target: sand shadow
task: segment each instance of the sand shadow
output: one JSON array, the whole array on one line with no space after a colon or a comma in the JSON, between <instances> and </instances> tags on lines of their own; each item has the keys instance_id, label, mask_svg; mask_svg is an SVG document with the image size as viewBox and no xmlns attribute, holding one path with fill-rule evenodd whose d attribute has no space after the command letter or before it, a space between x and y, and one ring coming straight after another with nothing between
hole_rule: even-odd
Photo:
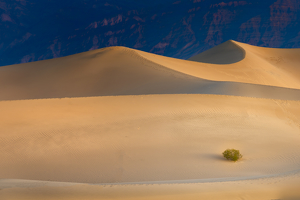
<instances>
[{"instance_id":1,"label":"sand shadow","mask_svg":"<svg viewBox=\"0 0 300 200\"><path fill-rule=\"evenodd\" d=\"M231 64L236 63L244 59L246 54L245 50L241 47L232 41L230 40L228 41L223 43L219 45L201 53L190 58L187 60L205 63L214 64Z\"/></svg>"},{"instance_id":2,"label":"sand shadow","mask_svg":"<svg viewBox=\"0 0 300 200\"><path fill-rule=\"evenodd\" d=\"M202 155L197 155L197 158L200 159L212 160L219 161L228 161L220 154L200 154Z\"/></svg>"}]
</instances>

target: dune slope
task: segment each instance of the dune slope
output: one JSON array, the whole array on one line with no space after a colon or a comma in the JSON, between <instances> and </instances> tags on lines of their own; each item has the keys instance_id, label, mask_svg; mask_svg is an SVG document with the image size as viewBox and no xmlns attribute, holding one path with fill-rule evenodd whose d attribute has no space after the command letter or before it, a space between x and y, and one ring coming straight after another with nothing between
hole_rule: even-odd
<instances>
[{"instance_id":1,"label":"dune slope","mask_svg":"<svg viewBox=\"0 0 300 200\"><path fill-rule=\"evenodd\" d=\"M294 59L286 69L269 62L262 55L274 55L268 49L249 46L230 41L211 50L207 52L217 58L220 62L231 55L230 61L240 51L246 52L244 58L237 63L222 65L193 62L160 56L123 47L113 47L96 50L66 57L24 64L0 67L0 100L11 100L70 97L125 95L164 94L216 94L292 100L300 100L298 69L296 66L300 61L296 59L298 50L279 50L284 52L291 51ZM226 56L222 55L218 58L218 53L226 51ZM259 48L261 54L253 51ZM226 48L232 49L227 52ZM207 53L203 52L204 58ZM291 55L287 53L283 55Z\"/></svg>"},{"instance_id":2,"label":"dune slope","mask_svg":"<svg viewBox=\"0 0 300 200\"><path fill-rule=\"evenodd\" d=\"M192 95L160 95L156 96L130 96L85 98L13 101L2 102L0 153L2 159L0 177L7 178L61 181L65 182L98 183L133 182L220 178L249 177L257 177L294 171L300 168L299 128L300 108L300 102L230 97L226 96ZM221 152L230 146L240 149L244 155L243 161L235 164L222 159Z\"/></svg>"},{"instance_id":3,"label":"dune slope","mask_svg":"<svg viewBox=\"0 0 300 200\"><path fill-rule=\"evenodd\" d=\"M8 101L1 101L1 114L0 155L1 159L0 168L0 197L12 199L56 199L58 194L63 199L135 199L145 198L154 199L206 198L213 199L251 199L278 198L282 195L300 195L294 186L300 183L300 150L299 146L300 138L300 102L242 97L209 95L186 95L153 95L51 99ZM238 148L245 157L237 163L229 162L222 158L221 152L227 148ZM25 180L39 180L43 182L31 182ZM99 186L89 185L95 183ZM152 196L149 192L157 195Z\"/></svg>"},{"instance_id":4,"label":"dune slope","mask_svg":"<svg viewBox=\"0 0 300 200\"><path fill-rule=\"evenodd\" d=\"M217 64L230 64L238 62L244 59L246 55L246 53L244 49L239 46L236 42L232 41L227 41L215 47L197 55L190 58L189 59L189 60L194 61L206 63Z\"/></svg>"},{"instance_id":5,"label":"dune slope","mask_svg":"<svg viewBox=\"0 0 300 200\"><path fill-rule=\"evenodd\" d=\"M299 67L300 59L300 49L273 49L253 46L233 41L228 41L207 51L195 56L189 59L191 62L171 58L163 57L143 52L138 52L148 59L167 67L186 74L207 80L235 82L255 84L300 89L300 71Z\"/></svg>"},{"instance_id":6,"label":"dune slope","mask_svg":"<svg viewBox=\"0 0 300 200\"><path fill-rule=\"evenodd\" d=\"M118 95L158 93L163 93L183 91L200 81L196 78L192 77L158 65L147 60L137 54L135 50L122 47L112 47L83 53L67 57L25 64L2 67L0 69L0 87L3 92L0 97L1 100L18 99L28 99L74 97L97 96Z\"/></svg>"}]
</instances>

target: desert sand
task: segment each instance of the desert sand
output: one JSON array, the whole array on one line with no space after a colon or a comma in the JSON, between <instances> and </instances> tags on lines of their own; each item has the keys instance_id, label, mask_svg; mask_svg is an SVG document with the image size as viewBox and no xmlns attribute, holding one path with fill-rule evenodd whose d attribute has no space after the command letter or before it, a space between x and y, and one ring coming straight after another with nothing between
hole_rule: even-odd
<instances>
[{"instance_id":1,"label":"desert sand","mask_svg":"<svg viewBox=\"0 0 300 200\"><path fill-rule=\"evenodd\" d=\"M0 199L24 200L31 199L87 199L152 199L230 199L259 200L284 199L291 200L300 199L300 55L300 49L276 49L257 47L233 41L229 41L188 60L182 60L160 56L123 47L111 47L87 52L66 57L17 65L0 67ZM222 157L222 152L228 148L235 148L241 151L243 158L237 162L228 161Z\"/></svg>"}]
</instances>

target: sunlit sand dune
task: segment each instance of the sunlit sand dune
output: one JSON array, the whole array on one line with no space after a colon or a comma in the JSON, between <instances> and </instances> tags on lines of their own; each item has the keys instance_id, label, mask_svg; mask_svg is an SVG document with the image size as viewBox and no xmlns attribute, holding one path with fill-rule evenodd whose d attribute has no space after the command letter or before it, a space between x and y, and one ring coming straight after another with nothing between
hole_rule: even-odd
<instances>
[{"instance_id":1,"label":"sunlit sand dune","mask_svg":"<svg viewBox=\"0 0 300 200\"><path fill-rule=\"evenodd\" d=\"M143 52L138 52L142 55L157 63L180 72L204 79L208 80L236 82L257 84L274 86L300 89L300 68L298 67L300 62L300 49L273 49L253 46L233 41L228 41L224 43L189 59L192 62L160 56Z\"/></svg>"},{"instance_id":2,"label":"sunlit sand dune","mask_svg":"<svg viewBox=\"0 0 300 200\"><path fill-rule=\"evenodd\" d=\"M296 63L298 49L294 50L280 50L283 51L295 51L292 64L288 65L286 71L281 71L279 76L276 75L279 69L256 55L253 59L251 48L260 48L245 45L251 55L237 63L226 65L218 65L194 62L165 57L139 51L123 47L113 47L96 50L66 57L30 63L1 67L0 72L0 100L38 99L43 98L81 97L96 96L127 95L162 94L214 94L270 98L290 100L300 100L300 90L293 90L300 88L297 64L300 60ZM231 48L242 48L230 41L221 45L223 51L228 46ZM231 57L235 56L236 52L231 50ZM220 56L219 60L225 60L224 56ZM266 48L266 52L271 51Z\"/></svg>"},{"instance_id":3,"label":"sunlit sand dune","mask_svg":"<svg viewBox=\"0 0 300 200\"><path fill-rule=\"evenodd\" d=\"M0 161L0 199L133 199L270 199L296 199L300 197L299 187L300 183L300 97L297 55L298 49L267 49L229 41L187 61L164 57L122 47L112 47L45 61L1 67L0 72ZM221 153L228 148L235 148L241 151L243 158L236 163L225 160ZM276 61L270 58L281 57L283 61Z\"/></svg>"}]
</instances>

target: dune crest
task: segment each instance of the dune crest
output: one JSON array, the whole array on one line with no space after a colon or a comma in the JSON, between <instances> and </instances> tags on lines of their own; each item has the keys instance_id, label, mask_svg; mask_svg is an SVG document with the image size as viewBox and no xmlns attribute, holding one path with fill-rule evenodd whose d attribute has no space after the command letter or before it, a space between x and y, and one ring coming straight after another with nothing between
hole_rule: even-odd
<instances>
[{"instance_id":1,"label":"dune crest","mask_svg":"<svg viewBox=\"0 0 300 200\"><path fill-rule=\"evenodd\" d=\"M282 49L259 47L241 43L234 41L228 41L216 47L190 58L191 61L200 62L199 65L205 65L205 63L201 63L203 59L210 58L218 60L218 62L229 63L220 65L214 64L206 64L207 70L211 70L212 73L206 77L200 74L200 69L196 76L212 80L232 81L274 86L298 89L300 88L300 70L297 66L299 65L300 61L299 55L300 49ZM233 59L234 57L238 62L234 63L230 63ZM242 60L241 52L244 51L244 56ZM231 45L231 48L227 49L225 48ZM218 51L222 49L227 52ZM240 53L236 52L240 51Z\"/></svg>"},{"instance_id":2,"label":"dune crest","mask_svg":"<svg viewBox=\"0 0 300 200\"><path fill-rule=\"evenodd\" d=\"M216 94L268 98L276 98L290 100L300 99L300 71L297 67L300 61L297 55L298 50L273 50L247 45L232 41L229 41L207 52L212 55L223 51L233 56L222 55L216 60L226 57L240 59L242 50L246 53L241 61L231 64L210 64L199 62L174 59L123 47L111 47L78 54L61 58L16 65L0 67L0 100L12 100L29 99L77 97L122 95L169 94ZM286 51L297 52L292 54L287 53L282 54L286 65L270 60L270 56L276 57L282 52ZM230 51L223 50L224 48L233 49ZM207 55L205 51L200 57ZM289 57L289 63L285 57ZM280 98L279 93L284 94Z\"/></svg>"},{"instance_id":3,"label":"dune crest","mask_svg":"<svg viewBox=\"0 0 300 200\"><path fill-rule=\"evenodd\" d=\"M245 50L238 45L235 41L231 40L228 41L223 43L200 54L199 54L188 59L188 60L206 63L215 64L232 64L240 61L244 59L246 54Z\"/></svg>"}]
</instances>

